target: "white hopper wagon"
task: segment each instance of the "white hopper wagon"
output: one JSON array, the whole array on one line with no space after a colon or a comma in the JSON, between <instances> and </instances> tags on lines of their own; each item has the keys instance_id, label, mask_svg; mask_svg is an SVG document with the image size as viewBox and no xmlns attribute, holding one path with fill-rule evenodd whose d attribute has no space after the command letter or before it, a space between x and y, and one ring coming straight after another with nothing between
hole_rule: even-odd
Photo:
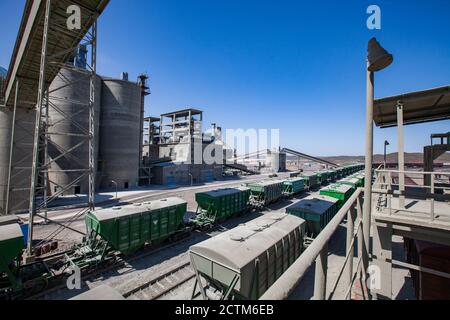
<instances>
[{"instance_id":1,"label":"white hopper wagon","mask_svg":"<svg viewBox=\"0 0 450 320\"><path fill-rule=\"evenodd\" d=\"M214 291L215 296L224 299L258 299L288 268L300 255L303 249L306 222L302 218L280 212L271 212L249 222L200 243L192 246L189 251L192 265L196 272L196 282L194 286L193 297L198 286L203 299L209 299L208 295ZM206 280L207 284L202 283Z\"/></svg>"}]
</instances>

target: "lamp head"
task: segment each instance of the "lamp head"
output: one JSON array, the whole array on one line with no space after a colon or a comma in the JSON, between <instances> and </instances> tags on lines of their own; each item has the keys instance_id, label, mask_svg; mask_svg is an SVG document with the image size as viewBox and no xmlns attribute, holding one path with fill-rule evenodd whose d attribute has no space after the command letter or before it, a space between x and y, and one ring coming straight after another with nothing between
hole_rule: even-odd
<instances>
[{"instance_id":1,"label":"lamp head","mask_svg":"<svg viewBox=\"0 0 450 320\"><path fill-rule=\"evenodd\" d=\"M368 59L369 63L368 70L373 72L382 70L388 66L393 62L393 56L386 51L379 43L376 39L377 38L373 38L369 40L368 47Z\"/></svg>"}]
</instances>

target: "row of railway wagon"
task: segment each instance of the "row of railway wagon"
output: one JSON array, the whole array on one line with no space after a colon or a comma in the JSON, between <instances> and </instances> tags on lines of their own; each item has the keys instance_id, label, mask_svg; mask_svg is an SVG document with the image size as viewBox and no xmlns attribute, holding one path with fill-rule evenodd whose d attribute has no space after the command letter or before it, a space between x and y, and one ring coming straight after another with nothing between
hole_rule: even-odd
<instances>
[{"instance_id":1,"label":"row of railway wagon","mask_svg":"<svg viewBox=\"0 0 450 320\"><path fill-rule=\"evenodd\" d=\"M34 295L59 284L71 274L71 266L77 266L83 274L114 264L142 250L149 250L167 240L175 240L186 236L194 229L208 229L236 215L263 208L284 198L307 191L320 189L320 195L307 197L287 208L286 212L272 211L249 222L196 245L190 248L191 263L197 272L197 280L194 290L196 296L205 298L218 297L229 299L258 299L276 279L297 259L304 249L306 237L315 237L328 223L356 189L364 185L363 165L351 165L305 175L294 175L287 179L271 179L249 183L244 186L197 193L195 197L198 207L195 217L187 219L187 201L174 197L146 202L101 209L89 212L85 216L87 234L81 243L64 252L36 259L33 263L22 264L26 233L17 218L11 217L0 221L0 299L19 299ZM209 285L204 285L205 279Z\"/></svg>"}]
</instances>

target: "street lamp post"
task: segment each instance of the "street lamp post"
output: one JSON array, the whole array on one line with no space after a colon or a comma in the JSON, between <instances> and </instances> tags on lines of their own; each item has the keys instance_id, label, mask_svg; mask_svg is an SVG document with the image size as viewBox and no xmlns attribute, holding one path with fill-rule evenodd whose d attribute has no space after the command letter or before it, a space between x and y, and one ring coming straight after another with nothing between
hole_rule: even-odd
<instances>
[{"instance_id":1,"label":"street lamp post","mask_svg":"<svg viewBox=\"0 0 450 320\"><path fill-rule=\"evenodd\" d=\"M116 182L113 180L110 181L115 185L116 201L118 198L118 186L117 182Z\"/></svg>"},{"instance_id":2,"label":"street lamp post","mask_svg":"<svg viewBox=\"0 0 450 320\"><path fill-rule=\"evenodd\" d=\"M374 93L374 73L378 71L382 70L391 64L393 60L393 56L386 51L378 42L375 38L369 40L368 46L367 67L366 72L367 76L366 99L366 138L365 171L365 177L366 181L364 191L363 223L364 245L365 247L363 251L363 264L366 271L368 267L369 257L370 232L372 197L372 187L373 151L373 115Z\"/></svg>"},{"instance_id":3,"label":"street lamp post","mask_svg":"<svg viewBox=\"0 0 450 320\"><path fill-rule=\"evenodd\" d=\"M384 167L386 170L387 156L387 147L389 144L390 143L386 140L385 139L384 146Z\"/></svg>"}]
</instances>

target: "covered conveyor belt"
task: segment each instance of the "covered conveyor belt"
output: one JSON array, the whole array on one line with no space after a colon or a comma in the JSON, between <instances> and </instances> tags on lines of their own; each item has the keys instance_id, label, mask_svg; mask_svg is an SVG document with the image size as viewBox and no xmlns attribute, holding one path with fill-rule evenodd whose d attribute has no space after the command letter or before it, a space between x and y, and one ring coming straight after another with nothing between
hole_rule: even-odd
<instances>
[{"instance_id":1,"label":"covered conveyor belt","mask_svg":"<svg viewBox=\"0 0 450 320\"><path fill-rule=\"evenodd\" d=\"M243 159L258 158L261 156L268 156L266 155L270 153L270 150L268 149L265 149L261 150L234 157L227 159L229 161L241 160Z\"/></svg>"},{"instance_id":2,"label":"covered conveyor belt","mask_svg":"<svg viewBox=\"0 0 450 320\"><path fill-rule=\"evenodd\" d=\"M252 170L248 168L244 165L240 164L224 163L224 166L229 168L239 170L243 172L245 172L249 174L256 175L254 174L259 174L259 172Z\"/></svg>"},{"instance_id":3,"label":"covered conveyor belt","mask_svg":"<svg viewBox=\"0 0 450 320\"><path fill-rule=\"evenodd\" d=\"M280 151L282 152L297 156L312 161L334 167L337 167L337 164L334 163L317 157L312 156L292 150L287 148L284 148Z\"/></svg>"},{"instance_id":4,"label":"covered conveyor belt","mask_svg":"<svg viewBox=\"0 0 450 320\"><path fill-rule=\"evenodd\" d=\"M333 167L337 167L338 165L332 162L316 157L290 149L286 148L282 148L279 152L281 153L285 153L293 155L315 162L327 165ZM253 158L258 158L261 156L266 156L272 152L268 149L264 149L255 152L228 159L226 160L229 161L233 161L238 160L236 161Z\"/></svg>"},{"instance_id":5,"label":"covered conveyor belt","mask_svg":"<svg viewBox=\"0 0 450 320\"><path fill-rule=\"evenodd\" d=\"M91 27L96 19L100 15L110 0L27 0L11 60L6 80L4 96L6 105L13 106L15 97L15 80L20 78L19 91L19 106L32 108L37 104L39 81L42 60L44 27L46 14L46 5L48 1L51 5L49 12L49 26L46 53L46 65L44 77L46 85L49 85L56 76L64 63L69 59L75 49ZM81 29L68 30L67 21L71 13L67 14L68 8L71 4L80 7Z\"/></svg>"}]
</instances>

